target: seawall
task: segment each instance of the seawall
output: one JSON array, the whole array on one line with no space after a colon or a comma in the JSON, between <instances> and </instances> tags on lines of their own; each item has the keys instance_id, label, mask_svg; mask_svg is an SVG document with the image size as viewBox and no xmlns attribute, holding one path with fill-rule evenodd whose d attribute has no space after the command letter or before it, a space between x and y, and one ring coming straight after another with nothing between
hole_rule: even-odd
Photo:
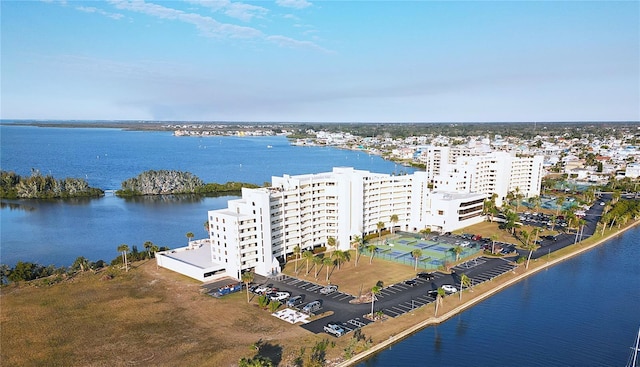
<instances>
[{"instance_id":1,"label":"seawall","mask_svg":"<svg viewBox=\"0 0 640 367\"><path fill-rule=\"evenodd\" d=\"M628 230L640 224L640 219L629 225L602 238L592 244L585 246L579 245L575 247L575 250L567 254L531 268L523 273L516 276L474 298L469 300L449 311L437 317L430 317L398 334L391 336L386 340L379 343L373 346L369 349L351 358L336 365L338 367L345 367L353 365L366 359L394 344L429 326L442 323L465 310L520 281L525 278L557 264L568 259L586 252L618 236Z\"/></svg>"}]
</instances>

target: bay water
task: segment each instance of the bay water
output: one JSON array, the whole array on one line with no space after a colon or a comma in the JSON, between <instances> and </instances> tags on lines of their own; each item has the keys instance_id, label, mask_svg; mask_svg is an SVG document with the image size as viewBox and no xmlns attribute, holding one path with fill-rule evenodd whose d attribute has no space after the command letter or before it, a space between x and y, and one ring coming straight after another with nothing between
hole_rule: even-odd
<instances>
[{"instance_id":1,"label":"bay water","mask_svg":"<svg viewBox=\"0 0 640 367\"><path fill-rule=\"evenodd\" d=\"M444 323L421 331L367 360L362 366L624 366L640 323L640 228L635 228L597 248L537 274L505 290ZM0 168L28 176L33 168L57 178L72 177L86 178L90 185L108 190L119 189L121 182L146 170L172 169L192 172L206 182L240 181L261 184L275 176L331 171L334 166L347 166L383 173L400 173L412 170L364 153L323 147L294 147L283 137L175 137L169 132L139 132L114 129L34 127L1 125L0 130ZM110 191L102 199L42 200L3 200L0 210L0 262L12 266L19 260L58 265L70 265L77 256L109 261L118 255L116 248L122 242L142 250L142 244L149 240L161 246L179 247L187 244L186 232L194 232L197 238L205 236L204 224L208 210L225 207L231 196L216 197L169 196L146 198L120 199Z\"/></svg>"}]
</instances>

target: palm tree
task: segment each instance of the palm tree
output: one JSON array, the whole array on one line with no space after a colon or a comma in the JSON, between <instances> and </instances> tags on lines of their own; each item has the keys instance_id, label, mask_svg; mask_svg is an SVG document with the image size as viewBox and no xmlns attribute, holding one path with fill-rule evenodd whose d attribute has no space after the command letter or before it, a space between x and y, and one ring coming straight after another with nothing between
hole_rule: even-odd
<instances>
[{"instance_id":1,"label":"palm tree","mask_svg":"<svg viewBox=\"0 0 640 367\"><path fill-rule=\"evenodd\" d=\"M464 250L462 246L458 245L453 248L452 249L456 256L456 261L460 260L459 259L459 256Z\"/></svg>"},{"instance_id":2,"label":"palm tree","mask_svg":"<svg viewBox=\"0 0 640 367\"><path fill-rule=\"evenodd\" d=\"M334 237L330 236L327 239L327 245L328 249L332 249L335 250L336 243L336 239Z\"/></svg>"},{"instance_id":3,"label":"palm tree","mask_svg":"<svg viewBox=\"0 0 640 367\"><path fill-rule=\"evenodd\" d=\"M534 199L534 206L537 212L541 211L540 210L541 205L542 201L541 197L538 195L537 195L533 197Z\"/></svg>"},{"instance_id":4,"label":"palm tree","mask_svg":"<svg viewBox=\"0 0 640 367\"><path fill-rule=\"evenodd\" d=\"M543 230L542 229L538 227L533 227L530 233L530 236L533 236L534 238L533 242L536 244L537 244L538 238L539 233Z\"/></svg>"},{"instance_id":5,"label":"palm tree","mask_svg":"<svg viewBox=\"0 0 640 367\"><path fill-rule=\"evenodd\" d=\"M490 236L490 240L492 241L492 254L496 253L495 252L495 241L500 237L495 233Z\"/></svg>"},{"instance_id":6,"label":"palm tree","mask_svg":"<svg viewBox=\"0 0 640 367\"><path fill-rule=\"evenodd\" d=\"M351 256L349 251L342 251L343 254L342 257L343 262L349 262L351 260Z\"/></svg>"},{"instance_id":7,"label":"palm tree","mask_svg":"<svg viewBox=\"0 0 640 367\"><path fill-rule=\"evenodd\" d=\"M156 254L159 250L159 247L157 245L153 244L149 249L152 254L152 258L155 258ZM158 270L158 264L156 260L156 267Z\"/></svg>"},{"instance_id":8,"label":"palm tree","mask_svg":"<svg viewBox=\"0 0 640 367\"><path fill-rule=\"evenodd\" d=\"M379 242L378 240L379 244L381 240L381 232L385 225L384 222L380 221L376 224L379 236Z\"/></svg>"},{"instance_id":9,"label":"palm tree","mask_svg":"<svg viewBox=\"0 0 640 367\"><path fill-rule=\"evenodd\" d=\"M520 233L520 234L522 238L524 247L525 247L528 245L530 237L530 233L529 232L525 230L521 230Z\"/></svg>"},{"instance_id":10,"label":"palm tree","mask_svg":"<svg viewBox=\"0 0 640 367\"><path fill-rule=\"evenodd\" d=\"M516 187L515 190L516 208L516 212L518 211L520 203L524 197L524 196L520 191L520 187Z\"/></svg>"},{"instance_id":11,"label":"palm tree","mask_svg":"<svg viewBox=\"0 0 640 367\"><path fill-rule=\"evenodd\" d=\"M330 267L333 263L333 261L332 259L328 257L324 257L322 260L323 265L326 266L327 273L326 276L326 280L328 283L329 279L329 273Z\"/></svg>"},{"instance_id":12,"label":"palm tree","mask_svg":"<svg viewBox=\"0 0 640 367\"><path fill-rule=\"evenodd\" d=\"M460 278L460 286L461 288L459 294L460 292L460 301L462 298L462 290L466 287L468 288L471 284L471 278L469 278L466 274L462 274Z\"/></svg>"},{"instance_id":13,"label":"palm tree","mask_svg":"<svg viewBox=\"0 0 640 367\"><path fill-rule=\"evenodd\" d=\"M207 234L209 234L210 227L209 222L208 220L204 222L204 229Z\"/></svg>"},{"instance_id":14,"label":"palm tree","mask_svg":"<svg viewBox=\"0 0 640 367\"><path fill-rule=\"evenodd\" d=\"M582 240L582 234L584 227L586 224L587 223L585 219L580 218L577 222L578 228L577 232L576 233L575 243L576 243Z\"/></svg>"},{"instance_id":15,"label":"palm tree","mask_svg":"<svg viewBox=\"0 0 640 367\"><path fill-rule=\"evenodd\" d=\"M188 239L188 243L189 245L191 241L194 237L194 234L192 232L188 232L187 231L186 236Z\"/></svg>"},{"instance_id":16,"label":"palm tree","mask_svg":"<svg viewBox=\"0 0 640 367\"><path fill-rule=\"evenodd\" d=\"M322 258L318 256L314 256L312 260L313 263L315 268L315 279L319 278L318 277L318 274L320 270L321 267L320 267L323 263L323 258Z\"/></svg>"},{"instance_id":17,"label":"palm tree","mask_svg":"<svg viewBox=\"0 0 640 367\"><path fill-rule=\"evenodd\" d=\"M443 303L443 297L444 297L446 293L443 288L438 288L437 291L436 299L435 304L435 312L434 316L438 317L437 316L437 314L439 306L440 305Z\"/></svg>"},{"instance_id":18,"label":"palm tree","mask_svg":"<svg viewBox=\"0 0 640 367\"><path fill-rule=\"evenodd\" d=\"M377 285L375 285L371 290L371 303L372 301L371 308L371 317L373 320L374 316L374 302L376 298L376 294L380 293L381 289L381 287Z\"/></svg>"},{"instance_id":19,"label":"palm tree","mask_svg":"<svg viewBox=\"0 0 640 367\"><path fill-rule=\"evenodd\" d=\"M393 235L394 231L394 227L395 225L399 220L398 215L394 214L390 216L390 221L392 224L391 232Z\"/></svg>"},{"instance_id":20,"label":"palm tree","mask_svg":"<svg viewBox=\"0 0 640 367\"><path fill-rule=\"evenodd\" d=\"M412 256L415 260L414 270L417 270L417 266L419 258L422 256L422 251L419 249L414 249L411 253Z\"/></svg>"},{"instance_id":21,"label":"palm tree","mask_svg":"<svg viewBox=\"0 0 640 367\"><path fill-rule=\"evenodd\" d=\"M125 270L128 271L127 256L127 254L129 250L129 248L127 244L122 244L118 246L117 251L122 253L123 262L125 266Z\"/></svg>"},{"instance_id":22,"label":"palm tree","mask_svg":"<svg viewBox=\"0 0 640 367\"><path fill-rule=\"evenodd\" d=\"M253 272L243 272L241 278L242 282L246 283L245 284L246 291L247 295L247 300L248 304L250 302L249 295L249 289L248 285L254 280L255 276Z\"/></svg>"},{"instance_id":23,"label":"palm tree","mask_svg":"<svg viewBox=\"0 0 640 367\"><path fill-rule=\"evenodd\" d=\"M148 257L151 258L151 247L155 246L154 245L153 242L149 241L146 241L143 245L143 247L147 250L148 254Z\"/></svg>"},{"instance_id":24,"label":"palm tree","mask_svg":"<svg viewBox=\"0 0 640 367\"><path fill-rule=\"evenodd\" d=\"M359 235L355 235L352 240L352 244L356 251L355 264L354 266L358 267L357 266L359 258L359 252L360 248L363 244L362 236L361 238Z\"/></svg>"},{"instance_id":25,"label":"palm tree","mask_svg":"<svg viewBox=\"0 0 640 367\"><path fill-rule=\"evenodd\" d=\"M73 268L74 270L79 268L81 272L83 272L88 269L89 269L89 260L82 256L78 257L77 257L72 266L72 270Z\"/></svg>"},{"instance_id":26,"label":"palm tree","mask_svg":"<svg viewBox=\"0 0 640 367\"><path fill-rule=\"evenodd\" d=\"M335 261L338 267L338 271L341 267L341 264L345 258L344 251L340 250L337 250L333 252L331 256Z\"/></svg>"},{"instance_id":27,"label":"palm tree","mask_svg":"<svg viewBox=\"0 0 640 367\"><path fill-rule=\"evenodd\" d=\"M533 251L537 249L539 246L534 242L535 243L528 244L523 247L524 249L529 251L529 252L525 268L528 269L529 264L531 256Z\"/></svg>"},{"instance_id":28,"label":"palm tree","mask_svg":"<svg viewBox=\"0 0 640 367\"><path fill-rule=\"evenodd\" d=\"M556 216L558 216L563 205L565 201L565 197L561 196L556 198Z\"/></svg>"},{"instance_id":29,"label":"palm tree","mask_svg":"<svg viewBox=\"0 0 640 367\"><path fill-rule=\"evenodd\" d=\"M302 259L303 257L306 261L306 274L304 275L308 275L309 273L309 261L313 261L314 256L313 252L309 251L310 250L305 250L302 254Z\"/></svg>"},{"instance_id":30,"label":"palm tree","mask_svg":"<svg viewBox=\"0 0 640 367\"><path fill-rule=\"evenodd\" d=\"M620 190L614 190L612 194L612 196L611 203L615 205L621 197L621 193Z\"/></svg>"},{"instance_id":31,"label":"palm tree","mask_svg":"<svg viewBox=\"0 0 640 367\"><path fill-rule=\"evenodd\" d=\"M375 253L377 249L376 245L370 244L372 245L367 246L367 249L370 253L370 264L372 264L372 260Z\"/></svg>"},{"instance_id":32,"label":"palm tree","mask_svg":"<svg viewBox=\"0 0 640 367\"><path fill-rule=\"evenodd\" d=\"M431 228L427 227L419 231L420 234L422 234L424 239L428 238L428 236L431 232Z\"/></svg>"},{"instance_id":33,"label":"palm tree","mask_svg":"<svg viewBox=\"0 0 640 367\"><path fill-rule=\"evenodd\" d=\"M297 268L297 264L301 249L300 250L300 246L296 245L293 249L294 259L294 271L297 276L298 273Z\"/></svg>"},{"instance_id":34,"label":"palm tree","mask_svg":"<svg viewBox=\"0 0 640 367\"><path fill-rule=\"evenodd\" d=\"M555 215L552 215L549 220L551 223L551 231L553 231L555 227L557 218Z\"/></svg>"}]
</instances>

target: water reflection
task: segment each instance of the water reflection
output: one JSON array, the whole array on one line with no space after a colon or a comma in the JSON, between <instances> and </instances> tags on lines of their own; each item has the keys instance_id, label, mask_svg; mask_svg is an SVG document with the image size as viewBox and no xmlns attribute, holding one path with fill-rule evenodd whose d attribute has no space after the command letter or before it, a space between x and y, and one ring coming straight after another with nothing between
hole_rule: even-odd
<instances>
[{"instance_id":1,"label":"water reflection","mask_svg":"<svg viewBox=\"0 0 640 367\"><path fill-rule=\"evenodd\" d=\"M468 324L462 317L458 317L458 321L456 325L456 336L460 337L465 335L468 328Z\"/></svg>"},{"instance_id":2,"label":"water reflection","mask_svg":"<svg viewBox=\"0 0 640 367\"><path fill-rule=\"evenodd\" d=\"M438 331L438 327L436 326L433 327L434 331L434 350L436 354L440 354L442 350L442 340L441 336Z\"/></svg>"},{"instance_id":3,"label":"water reflection","mask_svg":"<svg viewBox=\"0 0 640 367\"><path fill-rule=\"evenodd\" d=\"M31 206L24 205L23 203L0 201L0 209L18 210L31 211L35 210L35 208Z\"/></svg>"},{"instance_id":4,"label":"water reflection","mask_svg":"<svg viewBox=\"0 0 640 367\"><path fill-rule=\"evenodd\" d=\"M207 197L200 195L146 195L140 196L126 197L122 198L126 203L145 204L184 204L201 203ZM218 196L210 196L213 197L219 197L223 195Z\"/></svg>"}]
</instances>

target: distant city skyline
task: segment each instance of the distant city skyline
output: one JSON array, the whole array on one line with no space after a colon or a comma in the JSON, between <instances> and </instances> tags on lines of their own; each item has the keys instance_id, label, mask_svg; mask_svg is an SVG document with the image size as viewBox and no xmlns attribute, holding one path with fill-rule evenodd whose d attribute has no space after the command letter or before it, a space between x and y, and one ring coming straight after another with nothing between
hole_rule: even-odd
<instances>
[{"instance_id":1,"label":"distant city skyline","mask_svg":"<svg viewBox=\"0 0 640 367\"><path fill-rule=\"evenodd\" d=\"M182 1L109 0L105 1L1 1L1 50L0 119L207 121L246 122L466 122L640 121L640 1L468 1L464 2L434 1L323 1L289 0L239 2L190 0Z\"/></svg>"}]
</instances>

